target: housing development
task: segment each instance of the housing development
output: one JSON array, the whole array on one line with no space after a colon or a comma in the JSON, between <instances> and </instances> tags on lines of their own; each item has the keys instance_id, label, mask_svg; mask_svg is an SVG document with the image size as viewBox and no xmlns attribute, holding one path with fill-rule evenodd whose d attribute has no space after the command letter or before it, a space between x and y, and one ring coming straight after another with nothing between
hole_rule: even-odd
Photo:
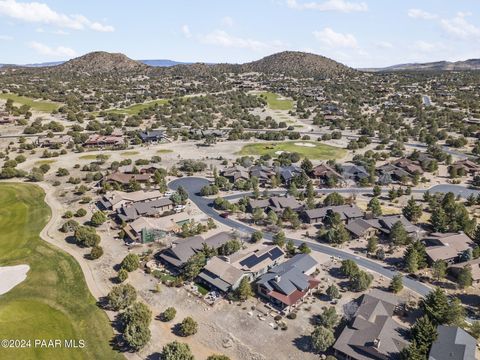
<instances>
[{"instance_id":1,"label":"housing development","mask_svg":"<svg viewBox=\"0 0 480 360\"><path fill-rule=\"evenodd\" d=\"M272 54L250 61L176 63L164 60L134 60L118 52L95 51L60 62L0 66L0 359L50 359L277 360L290 359L359 360L480 360L480 71L480 60L410 64L378 68L349 66L309 51L282 51L287 45L272 45ZM0 19L30 24L36 12L52 11L44 25L111 33L114 29L85 17L55 13L48 4L0 0ZM284 6L305 16L307 11L352 13L370 11L380 4L342 1L289 2ZM251 40L231 39L219 29L223 44L270 49ZM407 16L442 23L441 15L410 9ZM212 37L194 34L186 25L181 29L186 38L210 45ZM232 18L223 18L222 26L236 28ZM457 16L465 21L470 15L463 13ZM328 31L315 35L321 41ZM345 35L342 44L353 39Z\"/></svg>"}]
</instances>

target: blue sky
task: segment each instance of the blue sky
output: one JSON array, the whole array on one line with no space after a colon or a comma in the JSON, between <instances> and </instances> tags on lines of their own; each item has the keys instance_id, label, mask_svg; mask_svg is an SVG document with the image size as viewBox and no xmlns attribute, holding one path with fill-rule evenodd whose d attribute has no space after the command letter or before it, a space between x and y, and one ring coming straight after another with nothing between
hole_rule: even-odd
<instances>
[{"instance_id":1,"label":"blue sky","mask_svg":"<svg viewBox=\"0 0 480 360\"><path fill-rule=\"evenodd\" d=\"M180 61L226 62L244 62L254 60L278 51L293 50L307 51L327 56L353 67L385 66L399 63L480 58L480 0L272 0L178 0L172 1L150 0L92 0L70 1L48 0L0 0L0 63L33 63L68 59L95 50L121 52L135 59L170 59Z\"/></svg>"}]
</instances>

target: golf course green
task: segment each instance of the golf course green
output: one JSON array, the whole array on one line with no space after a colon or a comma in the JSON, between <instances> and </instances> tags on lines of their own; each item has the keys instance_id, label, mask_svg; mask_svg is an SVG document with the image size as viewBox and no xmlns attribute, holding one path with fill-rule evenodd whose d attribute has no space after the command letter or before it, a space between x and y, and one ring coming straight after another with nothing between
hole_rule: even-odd
<instances>
[{"instance_id":1,"label":"golf course green","mask_svg":"<svg viewBox=\"0 0 480 360\"><path fill-rule=\"evenodd\" d=\"M0 99L8 100L9 99L13 100L14 105L28 105L33 110L41 112L51 112L58 109L62 104L43 100L39 100L31 98L10 93L0 93Z\"/></svg>"},{"instance_id":2,"label":"golf course green","mask_svg":"<svg viewBox=\"0 0 480 360\"><path fill-rule=\"evenodd\" d=\"M263 92L259 93L259 95L265 98L267 102L268 107L273 110L291 110L293 107L293 100L289 99L283 99L282 100L281 95L275 93L269 92Z\"/></svg>"},{"instance_id":3,"label":"golf course green","mask_svg":"<svg viewBox=\"0 0 480 360\"><path fill-rule=\"evenodd\" d=\"M107 316L96 304L96 299L89 293L81 268L73 257L42 240L39 235L51 216L51 210L43 200L45 195L41 188L32 184L0 183L0 266L26 264L31 267L25 280L8 292L0 296L0 339L23 339L32 342L24 348L10 348L0 347L0 360L53 359L124 359L123 355L111 349L110 342L114 335ZM48 347L33 345L35 340L61 340L61 346ZM82 339L86 345L82 348L66 348L64 340L75 340L78 346Z\"/></svg>"},{"instance_id":4,"label":"golf course green","mask_svg":"<svg viewBox=\"0 0 480 360\"><path fill-rule=\"evenodd\" d=\"M238 154L241 155L255 155L260 156L268 154L274 158L283 152L295 152L299 154L303 157L306 157L313 160L318 160L341 159L347 154L347 150L318 142L308 141L289 141L283 142L254 143L245 145Z\"/></svg>"}]
</instances>

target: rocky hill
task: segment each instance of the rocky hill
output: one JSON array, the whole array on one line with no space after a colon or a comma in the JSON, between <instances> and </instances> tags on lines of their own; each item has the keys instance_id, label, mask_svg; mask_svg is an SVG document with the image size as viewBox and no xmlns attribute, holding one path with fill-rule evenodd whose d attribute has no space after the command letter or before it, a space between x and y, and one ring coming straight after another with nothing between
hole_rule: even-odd
<instances>
[{"instance_id":1,"label":"rocky hill","mask_svg":"<svg viewBox=\"0 0 480 360\"><path fill-rule=\"evenodd\" d=\"M147 71L149 67L146 65L134 60L130 59L126 55L118 53L98 52L92 52L68 61L60 65L49 68L54 71L61 71L92 74L107 73L136 73L142 71Z\"/></svg>"},{"instance_id":2,"label":"rocky hill","mask_svg":"<svg viewBox=\"0 0 480 360\"><path fill-rule=\"evenodd\" d=\"M384 68L370 69L370 71L374 71L379 72L384 71L463 71L480 70L480 59L469 59L471 60L453 62L443 61L434 62L426 63L419 63L403 64L391 66Z\"/></svg>"},{"instance_id":3,"label":"rocky hill","mask_svg":"<svg viewBox=\"0 0 480 360\"><path fill-rule=\"evenodd\" d=\"M268 56L256 61L240 65L242 72L262 72L268 74L284 74L288 76L313 77L324 77L354 71L351 68L323 56L304 52L286 51Z\"/></svg>"}]
</instances>

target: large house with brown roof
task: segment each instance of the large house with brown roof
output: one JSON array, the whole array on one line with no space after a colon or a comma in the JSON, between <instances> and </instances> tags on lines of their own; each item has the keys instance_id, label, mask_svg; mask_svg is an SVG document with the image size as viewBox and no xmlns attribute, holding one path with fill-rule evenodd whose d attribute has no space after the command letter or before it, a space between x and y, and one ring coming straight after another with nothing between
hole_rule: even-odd
<instances>
[{"instance_id":1,"label":"large house with brown roof","mask_svg":"<svg viewBox=\"0 0 480 360\"><path fill-rule=\"evenodd\" d=\"M352 220L362 218L364 215L364 211L355 205L339 205L337 206L329 206L311 209L305 210L303 216L305 222L312 224L323 222L325 217L329 211L340 214L341 219L347 223L348 223Z\"/></svg>"},{"instance_id":2,"label":"large house with brown roof","mask_svg":"<svg viewBox=\"0 0 480 360\"><path fill-rule=\"evenodd\" d=\"M460 261L463 254L467 251L473 249L474 243L467 235L462 232L457 233L433 233L422 240L426 246L426 251L428 259L432 263L439 260L442 260L450 264L456 263Z\"/></svg>"},{"instance_id":3,"label":"large house with brown roof","mask_svg":"<svg viewBox=\"0 0 480 360\"><path fill-rule=\"evenodd\" d=\"M294 197L287 197L276 196L266 199L260 199L258 200L254 199L250 199L249 204L249 210L252 211L257 208L259 208L267 212L271 210L277 213L282 213L287 207L295 211L299 211L303 208L302 204L297 201Z\"/></svg>"},{"instance_id":4,"label":"large house with brown roof","mask_svg":"<svg viewBox=\"0 0 480 360\"><path fill-rule=\"evenodd\" d=\"M372 290L368 294L362 295L357 303L358 307L353 316L353 319L346 325L333 346L336 355L338 359L361 360L387 360L398 359L402 349L408 345L405 335L409 330L397 322L393 317L395 311L400 302L395 295L378 290Z\"/></svg>"}]
</instances>

